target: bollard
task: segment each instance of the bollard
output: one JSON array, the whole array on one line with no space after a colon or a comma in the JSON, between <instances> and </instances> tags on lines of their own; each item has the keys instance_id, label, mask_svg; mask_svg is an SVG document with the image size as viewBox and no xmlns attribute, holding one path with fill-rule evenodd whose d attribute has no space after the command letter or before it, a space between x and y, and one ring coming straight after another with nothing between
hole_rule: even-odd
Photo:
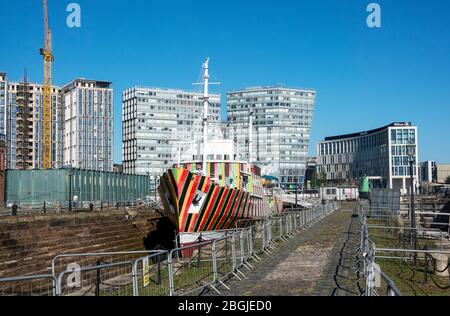
<instances>
[{"instance_id":1,"label":"bollard","mask_svg":"<svg viewBox=\"0 0 450 316\"><path fill-rule=\"evenodd\" d=\"M447 255L441 254L433 254L432 257L434 262L435 272L436 276L448 278L449 276L448 259Z\"/></svg>"}]
</instances>

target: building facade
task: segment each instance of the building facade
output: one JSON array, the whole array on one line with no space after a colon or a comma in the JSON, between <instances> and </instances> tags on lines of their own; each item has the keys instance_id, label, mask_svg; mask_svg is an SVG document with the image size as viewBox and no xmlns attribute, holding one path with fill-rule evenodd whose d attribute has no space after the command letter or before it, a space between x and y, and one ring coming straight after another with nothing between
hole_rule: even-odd
<instances>
[{"instance_id":1,"label":"building facade","mask_svg":"<svg viewBox=\"0 0 450 316\"><path fill-rule=\"evenodd\" d=\"M94 81L81 79L77 79L62 88L56 86L52 86L52 167L56 169L70 166L74 168L109 172L113 171L113 91L109 82ZM16 170L43 169L43 85L29 82L25 79L21 82L12 82L7 80L6 74L0 72L0 133L5 134L7 154L6 165L7 169Z\"/></svg>"},{"instance_id":2,"label":"building facade","mask_svg":"<svg viewBox=\"0 0 450 316\"><path fill-rule=\"evenodd\" d=\"M403 122L401 123L394 123L388 126L365 132L339 136L328 137L317 145L318 161L318 173L326 173L328 181L340 183L358 180L366 176L378 183L380 187L392 189L399 189L405 194L409 190L410 182L409 158L407 152L407 146L410 142L415 144L414 166L414 186L416 191L419 183L418 144L418 129L409 123Z\"/></svg>"},{"instance_id":3,"label":"building facade","mask_svg":"<svg viewBox=\"0 0 450 316\"><path fill-rule=\"evenodd\" d=\"M64 132L63 165L78 169L91 170L109 172L113 172L113 145L114 113L113 90L110 82L98 81L81 79L77 79L62 88L61 93L63 103L64 115Z\"/></svg>"},{"instance_id":4,"label":"building facade","mask_svg":"<svg viewBox=\"0 0 450 316\"><path fill-rule=\"evenodd\" d=\"M310 90L294 89L279 87L257 87L242 90L229 92L227 96L227 108L229 129L227 136L235 140L238 146L238 151L241 155L240 159L252 162L261 167L263 175L276 176L280 181L280 185L288 189L303 183L304 178L315 106L316 91ZM250 133L250 114L252 114L252 133Z\"/></svg>"},{"instance_id":5,"label":"building facade","mask_svg":"<svg viewBox=\"0 0 450 316\"><path fill-rule=\"evenodd\" d=\"M148 175L154 178L161 176L165 171L180 160L192 160L195 144L202 142L203 98L203 93L190 92L181 90L153 88L133 87L123 92L123 102L122 106L123 112L123 170L125 174ZM214 95L210 96L209 119L209 137L213 137L221 127L220 118L220 95Z\"/></svg>"},{"instance_id":6,"label":"building facade","mask_svg":"<svg viewBox=\"0 0 450 316\"><path fill-rule=\"evenodd\" d=\"M421 169L420 173L421 177L421 182L424 183L437 183L437 165L435 161L427 161L421 163Z\"/></svg>"},{"instance_id":7,"label":"building facade","mask_svg":"<svg viewBox=\"0 0 450 316\"><path fill-rule=\"evenodd\" d=\"M450 164L437 164L437 168L436 166L437 172L437 183L442 184L446 184L447 180L450 176Z\"/></svg>"},{"instance_id":8,"label":"building facade","mask_svg":"<svg viewBox=\"0 0 450 316\"><path fill-rule=\"evenodd\" d=\"M8 88L7 90L8 85L7 80L6 73L0 73L0 134L6 135L6 116L7 102L8 98L7 96Z\"/></svg>"},{"instance_id":9,"label":"building facade","mask_svg":"<svg viewBox=\"0 0 450 316\"><path fill-rule=\"evenodd\" d=\"M5 135L0 133L0 207L4 207L5 205L5 183L6 173L5 175L6 167L6 139Z\"/></svg>"},{"instance_id":10,"label":"building facade","mask_svg":"<svg viewBox=\"0 0 450 316\"><path fill-rule=\"evenodd\" d=\"M34 83L30 83L25 80L22 82L7 82L7 93L5 111L5 131L7 146L7 168L23 170L32 169L42 169L43 153L43 85ZM59 87L53 86L51 99L53 108L52 115L52 164L53 168L60 168L62 155L62 112Z\"/></svg>"}]
</instances>

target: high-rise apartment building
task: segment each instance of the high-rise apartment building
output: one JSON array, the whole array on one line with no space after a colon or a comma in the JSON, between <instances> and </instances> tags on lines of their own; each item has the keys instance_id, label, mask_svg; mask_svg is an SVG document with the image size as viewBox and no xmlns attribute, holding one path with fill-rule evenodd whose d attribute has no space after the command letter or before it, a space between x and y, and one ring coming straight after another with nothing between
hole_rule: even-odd
<instances>
[{"instance_id":1,"label":"high-rise apartment building","mask_svg":"<svg viewBox=\"0 0 450 316\"><path fill-rule=\"evenodd\" d=\"M96 81L81 79L77 79L61 88L52 86L52 167L57 169L70 166L74 168L99 171L113 171L113 91L109 82ZM8 82L6 74L0 72L0 134L2 133L6 136L7 169L41 169L43 165L43 85L29 82L25 79L21 82Z\"/></svg>"},{"instance_id":2,"label":"high-rise apartment building","mask_svg":"<svg viewBox=\"0 0 450 316\"><path fill-rule=\"evenodd\" d=\"M7 146L7 169L20 169L22 170L42 168L43 148L43 85L29 82L25 80L22 82L7 82L7 93L5 109L5 131ZM52 119L52 166L55 168L61 168L62 148L62 112L59 92L59 88L55 86L52 89L52 102L53 106Z\"/></svg>"},{"instance_id":3,"label":"high-rise apartment building","mask_svg":"<svg viewBox=\"0 0 450 316\"><path fill-rule=\"evenodd\" d=\"M201 142L202 138L203 102L203 94L199 93L180 90L168 89L134 87L123 92L123 165L124 173L131 174L149 175L153 177L158 177L179 160L192 159L195 149L195 143ZM220 95L212 94L210 98L209 115L209 137L213 138L221 128L220 117Z\"/></svg>"},{"instance_id":4,"label":"high-rise apartment building","mask_svg":"<svg viewBox=\"0 0 450 316\"><path fill-rule=\"evenodd\" d=\"M114 114L113 91L109 82L80 79L77 79L72 82L64 86L61 91L64 113L64 137L63 160L64 166L71 166L72 168L108 172L113 172L113 122Z\"/></svg>"},{"instance_id":5,"label":"high-rise apartment building","mask_svg":"<svg viewBox=\"0 0 450 316\"><path fill-rule=\"evenodd\" d=\"M6 135L6 114L7 94L7 86L8 86L7 82L7 78L5 73L0 73L0 134Z\"/></svg>"},{"instance_id":6,"label":"high-rise apartment building","mask_svg":"<svg viewBox=\"0 0 450 316\"><path fill-rule=\"evenodd\" d=\"M281 186L290 189L302 183L304 179L315 105L316 92L312 90L294 89L279 87L257 87L227 93L227 100L228 122L230 128L227 135L234 139L243 160L250 160L261 167L264 175L271 175L279 178ZM253 119L252 140L250 140L249 126L251 113Z\"/></svg>"}]
</instances>

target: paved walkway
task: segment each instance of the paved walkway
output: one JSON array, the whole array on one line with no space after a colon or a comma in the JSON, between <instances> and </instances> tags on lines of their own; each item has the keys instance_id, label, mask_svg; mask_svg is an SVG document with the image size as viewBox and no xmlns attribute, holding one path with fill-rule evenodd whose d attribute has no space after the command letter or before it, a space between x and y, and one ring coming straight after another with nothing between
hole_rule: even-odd
<instances>
[{"instance_id":1,"label":"paved walkway","mask_svg":"<svg viewBox=\"0 0 450 316\"><path fill-rule=\"evenodd\" d=\"M234 277L225 283L230 287L231 292L221 287L222 296L304 296L319 295L323 296L336 295L359 295L355 289L352 268L356 263L352 259L355 243L354 233L356 225L355 220L352 216L357 208L357 204L344 204L342 208L331 215L323 219L311 228L301 232L293 239L281 245L274 251L272 256L265 256L264 261L256 264L252 261L253 270L249 271L244 268L240 269L248 278L241 281ZM217 295L214 291L209 291L203 295Z\"/></svg>"}]
</instances>

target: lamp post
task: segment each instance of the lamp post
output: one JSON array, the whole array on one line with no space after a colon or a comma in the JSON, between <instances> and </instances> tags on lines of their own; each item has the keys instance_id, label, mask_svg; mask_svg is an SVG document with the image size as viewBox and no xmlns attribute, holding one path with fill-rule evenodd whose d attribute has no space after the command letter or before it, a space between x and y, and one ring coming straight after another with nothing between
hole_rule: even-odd
<instances>
[{"instance_id":1,"label":"lamp post","mask_svg":"<svg viewBox=\"0 0 450 316\"><path fill-rule=\"evenodd\" d=\"M414 193L414 169L416 153L416 146L414 141L410 140L408 145L407 146L407 153L409 158L410 176L410 185L411 207L410 213L411 219L411 226L412 230L411 239L411 246L415 249L417 249L416 226L416 216L415 212ZM417 260L417 256L415 256L416 258Z\"/></svg>"}]
</instances>

